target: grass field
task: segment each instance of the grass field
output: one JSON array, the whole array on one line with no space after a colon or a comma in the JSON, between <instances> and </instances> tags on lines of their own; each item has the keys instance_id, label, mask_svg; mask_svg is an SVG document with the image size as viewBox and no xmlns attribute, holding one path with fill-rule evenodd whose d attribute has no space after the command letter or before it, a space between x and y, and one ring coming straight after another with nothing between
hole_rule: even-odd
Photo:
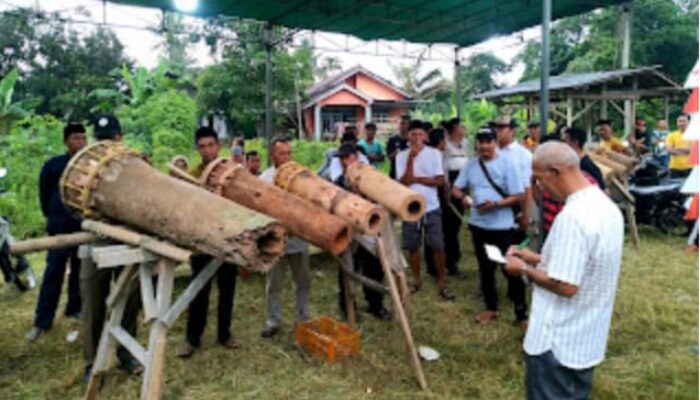
<instances>
[{"instance_id":1,"label":"grass field","mask_svg":"<svg viewBox=\"0 0 700 400\"><path fill-rule=\"evenodd\" d=\"M413 298L412 323L417 342L438 349L442 359L424 365L431 390L418 392L399 328L392 322L380 322L363 313L361 323L363 351L360 356L333 364L328 364L301 353L294 345L290 319L281 334L270 340L260 339L259 333L264 321L264 277L258 275L239 282L234 314L234 332L244 346L235 352L227 352L214 344L215 308L210 306L209 328L205 334L203 347L191 360L183 361L174 356L183 338L184 317L171 332L167 358L165 399L521 399L524 393L521 345L522 335L512 323L512 314L506 301L503 280L499 278L502 312L498 323L483 327L472 323L472 317L480 308L475 260L470 246L466 244L461 269L466 272L466 279L450 282L458 301L445 302L438 299L436 285L429 283ZM698 397L698 279L697 256L682 253L683 239L666 239L648 228L641 231L643 246L635 251L630 245L626 246L606 361L595 372L593 396L598 399L692 399ZM57 318L55 327L34 344L27 344L23 335L31 326L37 291L21 295L5 286L0 293L2 305L0 312L0 399L77 399L83 392L81 342L67 343L65 336L76 324L62 317ZM314 314L337 316L336 270L331 260L322 255L312 258L313 279L312 300ZM115 370L107 376L102 399L130 399L138 397L141 381ZM292 279L285 294L287 317L292 316ZM187 285L187 270L182 270L176 284L179 292ZM38 274L43 267L43 254L31 257Z\"/></svg>"}]
</instances>

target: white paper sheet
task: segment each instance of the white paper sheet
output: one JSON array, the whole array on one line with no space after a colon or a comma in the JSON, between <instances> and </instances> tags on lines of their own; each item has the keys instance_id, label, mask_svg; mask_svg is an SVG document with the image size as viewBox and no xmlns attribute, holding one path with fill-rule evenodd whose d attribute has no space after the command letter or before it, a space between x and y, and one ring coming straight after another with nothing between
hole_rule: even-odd
<instances>
[{"instance_id":1,"label":"white paper sheet","mask_svg":"<svg viewBox=\"0 0 700 400\"><path fill-rule=\"evenodd\" d=\"M501 252L499 248L493 245L487 244L485 246L485 251L486 249L487 256L490 260L500 264L505 264L506 260L504 256Z\"/></svg>"}]
</instances>

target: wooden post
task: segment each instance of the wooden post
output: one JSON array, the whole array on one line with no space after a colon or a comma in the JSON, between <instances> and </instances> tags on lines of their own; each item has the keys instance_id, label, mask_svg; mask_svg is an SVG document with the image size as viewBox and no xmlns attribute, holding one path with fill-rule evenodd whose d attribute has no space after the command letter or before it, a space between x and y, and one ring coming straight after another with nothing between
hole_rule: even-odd
<instances>
[{"instance_id":1,"label":"wooden post","mask_svg":"<svg viewBox=\"0 0 700 400\"><path fill-rule=\"evenodd\" d=\"M567 94L566 103L566 125L568 126L572 126L574 119L573 115L574 109L574 102L570 94Z\"/></svg>"},{"instance_id":2,"label":"wooden post","mask_svg":"<svg viewBox=\"0 0 700 400\"><path fill-rule=\"evenodd\" d=\"M386 239L384 236L380 236L378 243L378 253L385 275L394 308L394 312L397 314L399 325L404 335L407 345L410 357L420 388L426 390L428 386L427 381L422 366L413 338L409 322L407 317L401 300L396 282L389 260Z\"/></svg>"},{"instance_id":3,"label":"wooden post","mask_svg":"<svg viewBox=\"0 0 700 400\"><path fill-rule=\"evenodd\" d=\"M170 306L174 282L174 271L177 264L169 260L163 259L156 264L159 270L156 297L157 310L159 319L155 320L150 331L148 347L141 396L141 400L158 399L161 397L163 381L163 373L165 357L167 326L160 320L165 314Z\"/></svg>"},{"instance_id":4,"label":"wooden post","mask_svg":"<svg viewBox=\"0 0 700 400\"><path fill-rule=\"evenodd\" d=\"M348 323L354 330L356 327L356 319L354 299L354 286L348 274L341 270L344 289L345 308ZM348 249L342 255L343 262L349 270L354 270L354 262L352 254Z\"/></svg>"}]
</instances>

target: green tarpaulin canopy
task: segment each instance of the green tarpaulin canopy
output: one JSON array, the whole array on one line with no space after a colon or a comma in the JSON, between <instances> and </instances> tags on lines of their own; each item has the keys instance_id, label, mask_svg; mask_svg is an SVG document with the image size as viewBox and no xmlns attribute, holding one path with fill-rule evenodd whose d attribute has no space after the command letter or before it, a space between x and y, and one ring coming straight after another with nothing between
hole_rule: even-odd
<instances>
[{"instance_id":1,"label":"green tarpaulin canopy","mask_svg":"<svg viewBox=\"0 0 700 400\"><path fill-rule=\"evenodd\" d=\"M541 23L542 2L532 0L405 0L380 0L376 1L352 0L198 0L196 9L190 14L201 16L227 15L268 22L288 27L349 34L365 40L383 39L390 40L404 40L415 43L449 43L464 47L483 41L495 36L512 33ZM554 19L586 12L601 7L622 3L623 0L557 0L552 2ZM113 3L136 5L176 11L175 0L109 0Z\"/></svg>"}]
</instances>

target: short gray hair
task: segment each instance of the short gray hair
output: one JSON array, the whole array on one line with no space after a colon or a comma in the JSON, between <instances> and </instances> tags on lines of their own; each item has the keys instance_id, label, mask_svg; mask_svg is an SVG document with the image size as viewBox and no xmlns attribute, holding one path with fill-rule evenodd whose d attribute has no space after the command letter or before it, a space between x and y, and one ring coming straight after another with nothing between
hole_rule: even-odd
<instances>
[{"instance_id":1,"label":"short gray hair","mask_svg":"<svg viewBox=\"0 0 700 400\"><path fill-rule=\"evenodd\" d=\"M580 164L580 159L574 150L568 145L564 143L551 141L539 145L536 149L533 156L533 161L544 167L550 167L555 165L572 168L578 168Z\"/></svg>"}]
</instances>

